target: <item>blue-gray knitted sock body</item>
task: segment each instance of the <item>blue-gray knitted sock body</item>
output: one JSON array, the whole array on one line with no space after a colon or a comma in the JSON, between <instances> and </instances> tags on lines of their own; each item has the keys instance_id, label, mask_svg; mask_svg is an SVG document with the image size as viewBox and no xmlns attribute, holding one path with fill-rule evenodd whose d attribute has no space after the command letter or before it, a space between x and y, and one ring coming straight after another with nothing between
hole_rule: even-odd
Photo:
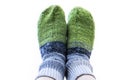
<instances>
[{"instance_id":1,"label":"blue-gray knitted sock body","mask_svg":"<svg viewBox=\"0 0 120 80\"><path fill-rule=\"evenodd\" d=\"M65 59L64 55L56 52L52 52L54 53L47 54L43 56L43 62L41 66L40 66L38 78L37 76L36 80L40 77L50 77L54 79L55 80L63 80L65 71Z\"/></svg>"},{"instance_id":2,"label":"blue-gray knitted sock body","mask_svg":"<svg viewBox=\"0 0 120 80\"><path fill-rule=\"evenodd\" d=\"M65 72L65 62L66 58L65 57L66 49L66 45L64 43L57 41L53 41L55 42L49 42L40 47L41 54L43 61L43 62L40 67L39 70L39 74L37 78L36 79L36 80L41 77L49 77L55 80L63 80Z\"/></svg>"},{"instance_id":3,"label":"blue-gray knitted sock body","mask_svg":"<svg viewBox=\"0 0 120 80\"><path fill-rule=\"evenodd\" d=\"M67 57L68 60L66 64L67 70L67 80L77 80L78 77L84 75L93 75L92 67L89 61L88 55L87 57L85 54L75 53L73 54L69 54Z\"/></svg>"}]
</instances>

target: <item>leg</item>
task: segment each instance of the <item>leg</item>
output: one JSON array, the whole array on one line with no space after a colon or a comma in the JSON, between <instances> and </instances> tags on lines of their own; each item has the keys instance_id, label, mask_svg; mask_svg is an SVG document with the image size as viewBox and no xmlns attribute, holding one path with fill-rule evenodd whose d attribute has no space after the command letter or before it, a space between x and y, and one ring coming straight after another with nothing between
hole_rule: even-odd
<instances>
[{"instance_id":1,"label":"leg","mask_svg":"<svg viewBox=\"0 0 120 80\"><path fill-rule=\"evenodd\" d=\"M41 80L47 78L47 79L50 78L49 80L63 80L65 71L65 63L66 57L65 59L66 51L66 25L64 13L62 9L58 6L50 6L50 7L46 9L46 10L42 12L40 19L38 23L38 37L40 48L41 54L43 61L43 62L40 67L39 72L39 74L37 78L35 79L37 80Z\"/></svg>"},{"instance_id":2,"label":"leg","mask_svg":"<svg viewBox=\"0 0 120 80\"><path fill-rule=\"evenodd\" d=\"M54 80L54 79L47 77L40 77L40 78L36 80Z\"/></svg>"},{"instance_id":3,"label":"leg","mask_svg":"<svg viewBox=\"0 0 120 80\"><path fill-rule=\"evenodd\" d=\"M80 76L77 80L95 80L95 78L93 76L89 75L82 75L84 76Z\"/></svg>"},{"instance_id":4,"label":"leg","mask_svg":"<svg viewBox=\"0 0 120 80\"><path fill-rule=\"evenodd\" d=\"M69 16L68 27L68 45L67 64L66 62L67 70L67 80L77 80L79 76L81 80L85 78L84 77L83 75L92 75L89 77L93 76L92 69L92 67L89 61L92 49L93 49L94 35L94 24L93 19L90 13L86 10L82 8L76 7L78 8L74 8L71 12ZM80 77L81 76L83 77Z\"/></svg>"}]
</instances>

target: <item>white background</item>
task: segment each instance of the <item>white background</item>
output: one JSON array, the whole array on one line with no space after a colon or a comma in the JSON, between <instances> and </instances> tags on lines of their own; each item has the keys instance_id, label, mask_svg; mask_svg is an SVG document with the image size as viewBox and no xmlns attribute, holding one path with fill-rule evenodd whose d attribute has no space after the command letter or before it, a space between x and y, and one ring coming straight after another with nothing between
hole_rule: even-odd
<instances>
[{"instance_id":1,"label":"white background","mask_svg":"<svg viewBox=\"0 0 120 80\"><path fill-rule=\"evenodd\" d=\"M95 39L94 48L91 58L91 65L92 63L94 69L94 73L97 79L98 80L120 80L120 51L120 22L120 6L119 0L0 0L0 80L34 80L38 72L38 70L39 66L42 61L40 56L38 43L37 32L37 22L39 18L40 13L49 6L54 4L58 4L62 7L66 14L66 20L69 13L72 8L76 6L80 6L90 11L93 15L96 27L95 34L96 35Z\"/></svg>"}]
</instances>

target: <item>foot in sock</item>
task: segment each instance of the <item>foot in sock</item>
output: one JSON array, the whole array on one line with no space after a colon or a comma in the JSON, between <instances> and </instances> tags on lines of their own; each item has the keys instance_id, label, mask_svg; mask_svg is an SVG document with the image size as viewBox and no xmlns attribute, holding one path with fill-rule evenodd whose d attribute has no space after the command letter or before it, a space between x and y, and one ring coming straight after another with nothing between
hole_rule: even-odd
<instances>
[{"instance_id":1,"label":"foot in sock","mask_svg":"<svg viewBox=\"0 0 120 80\"><path fill-rule=\"evenodd\" d=\"M80 76L85 75L89 75L93 76L92 71L92 67L89 61L89 59L91 54L92 48L93 50L94 34L94 22L92 16L90 12L82 8L78 7L75 8L70 12L68 22L68 49L66 68L67 66L67 80L75 80Z\"/></svg>"},{"instance_id":2,"label":"foot in sock","mask_svg":"<svg viewBox=\"0 0 120 80\"><path fill-rule=\"evenodd\" d=\"M54 5L55 6L51 6L42 12L41 16L38 22L38 37L40 48L41 54L43 61L43 62L40 67L39 72L39 74L37 78L36 79L40 78L41 77L49 77L55 80L63 80L65 71L65 60L66 60L65 56L66 50L66 25L64 13L62 9L58 6Z\"/></svg>"}]
</instances>

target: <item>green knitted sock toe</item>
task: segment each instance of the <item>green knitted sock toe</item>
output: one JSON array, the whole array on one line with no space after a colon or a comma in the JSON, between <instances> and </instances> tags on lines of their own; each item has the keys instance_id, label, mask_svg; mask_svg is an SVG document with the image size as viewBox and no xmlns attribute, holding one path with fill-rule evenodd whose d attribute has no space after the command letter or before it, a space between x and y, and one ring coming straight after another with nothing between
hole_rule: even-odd
<instances>
[{"instance_id":1,"label":"green knitted sock toe","mask_svg":"<svg viewBox=\"0 0 120 80\"><path fill-rule=\"evenodd\" d=\"M71 11L69 15L68 26L68 48L71 48L78 47L87 49L90 53L93 47L94 37L94 22L92 16L90 12L82 8L78 7L75 8Z\"/></svg>"},{"instance_id":2,"label":"green knitted sock toe","mask_svg":"<svg viewBox=\"0 0 120 80\"><path fill-rule=\"evenodd\" d=\"M38 35L39 45L42 46L46 43L49 42L57 41L60 42L66 43L66 25L65 16L63 10L58 6L54 5L52 6L51 6L42 12L40 18L38 22Z\"/></svg>"}]
</instances>

